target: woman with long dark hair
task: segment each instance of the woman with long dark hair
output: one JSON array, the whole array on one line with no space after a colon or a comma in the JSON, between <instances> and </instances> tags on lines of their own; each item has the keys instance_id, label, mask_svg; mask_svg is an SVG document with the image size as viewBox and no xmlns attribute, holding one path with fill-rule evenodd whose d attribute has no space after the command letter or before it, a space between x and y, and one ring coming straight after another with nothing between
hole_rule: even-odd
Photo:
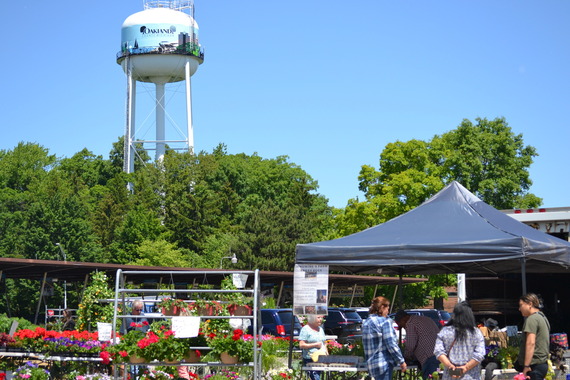
<instances>
[{"instance_id":1,"label":"woman with long dark hair","mask_svg":"<svg viewBox=\"0 0 570 380\"><path fill-rule=\"evenodd\" d=\"M443 380L460 377L467 380L472 379L479 380L481 377L481 368L480 364L485 355L485 347L484 338L480 330L477 328L475 318L471 309L466 302L457 303L453 312L453 317L448 323L438 334L434 350L434 354L437 358L445 367L443 376Z\"/></svg>"}]
</instances>

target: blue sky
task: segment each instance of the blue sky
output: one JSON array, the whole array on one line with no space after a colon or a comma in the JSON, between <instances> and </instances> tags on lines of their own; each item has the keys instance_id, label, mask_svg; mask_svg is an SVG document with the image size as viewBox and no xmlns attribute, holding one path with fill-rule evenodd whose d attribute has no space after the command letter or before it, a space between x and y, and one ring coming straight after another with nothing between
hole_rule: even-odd
<instances>
[{"instance_id":1,"label":"blue sky","mask_svg":"<svg viewBox=\"0 0 570 380\"><path fill-rule=\"evenodd\" d=\"M534 184L530 191L543 198L545 207L570 206L568 164L570 84L570 1L525 1L424 1L357 0L352 2L312 0L266 1L195 0L196 18L200 28L200 41L205 49L205 62L192 78L195 150L211 151L218 143L226 143L229 153L257 154L266 159L286 155L319 182L319 192L327 197L333 206L344 207L348 199L359 196L357 177L362 164L378 167L378 157L386 144L397 140L426 139L456 128L463 119L505 117L515 133L522 133L526 144L536 147L539 154L530 170ZM114 57L120 49L121 23L130 15L143 9L142 0L102 0L80 4L69 0L53 2L33 1L5 3L1 42L4 47L0 64L4 73L0 102L3 123L0 149L12 149L20 141L37 142L59 157L68 157L84 148L107 158L113 142L124 133L126 78ZM184 116L173 99L167 112L175 119ZM183 100L182 86L170 92Z\"/></svg>"}]
</instances>

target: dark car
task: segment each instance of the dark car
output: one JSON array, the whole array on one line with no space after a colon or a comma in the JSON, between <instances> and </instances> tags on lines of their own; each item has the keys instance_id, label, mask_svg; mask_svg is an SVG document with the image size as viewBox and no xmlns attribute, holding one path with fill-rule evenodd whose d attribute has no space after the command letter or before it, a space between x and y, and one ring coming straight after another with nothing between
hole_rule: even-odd
<instances>
[{"instance_id":1,"label":"dark car","mask_svg":"<svg viewBox=\"0 0 570 380\"><path fill-rule=\"evenodd\" d=\"M451 315L447 311L434 309L405 309L406 312L411 315L422 315L431 318L440 328L446 325L449 320L451 319ZM393 318L394 314L390 316Z\"/></svg>"},{"instance_id":2,"label":"dark car","mask_svg":"<svg viewBox=\"0 0 570 380\"><path fill-rule=\"evenodd\" d=\"M301 325L297 317L292 314L292 309L260 309L261 316L262 334L267 334L282 337L289 337L291 334L291 324L292 318L294 318L293 333L294 337L298 335L302 326Z\"/></svg>"},{"instance_id":3,"label":"dark car","mask_svg":"<svg viewBox=\"0 0 570 380\"><path fill-rule=\"evenodd\" d=\"M345 343L363 339L362 338L362 319L355 309L349 308L328 308L328 314L323 325L324 332L328 335L336 335L338 343Z\"/></svg>"}]
</instances>

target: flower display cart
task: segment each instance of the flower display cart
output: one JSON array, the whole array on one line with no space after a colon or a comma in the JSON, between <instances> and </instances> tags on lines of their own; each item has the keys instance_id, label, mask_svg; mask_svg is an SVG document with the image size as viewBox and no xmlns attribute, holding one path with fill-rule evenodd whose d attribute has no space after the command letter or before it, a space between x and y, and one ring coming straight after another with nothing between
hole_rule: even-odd
<instances>
[{"instance_id":1,"label":"flower display cart","mask_svg":"<svg viewBox=\"0 0 570 380\"><path fill-rule=\"evenodd\" d=\"M115 329L118 320L133 317L128 314L120 314L120 305L124 305L135 297L151 302L160 295L172 294L172 300L180 293L192 294L196 299L207 299L213 297L218 297L222 300L227 299L239 299L246 298L252 300L251 312L246 315L235 315L231 311L221 315L202 315L197 312L200 308L192 309L194 316L198 316L203 321L208 321L225 319L240 323L248 319L253 331L258 331L259 320L260 290L259 271L231 271L227 270L189 271L127 271L119 269L116 276L114 307L115 313L112 324L113 328L112 334L113 340L117 335ZM251 367L254 380L261 380L261 352L257 334L253 334L250 355L251 361L233 361L227 362L225 356L219 355L219 361L210 361L210 356L206 357L205 361L196 362L192 359L191 367ZM181 289L173 286L168 287L159 280L156 288L145 287L148 282L140 281L141 278L147 279L160 278L158 279L170 278L173 284L184 282L184 276L195 275L203 275L206 284L220 284L209 287ZM227 276L237 276L248 277L254 281L252 286L243 288L222 286L221 278L227 278ZM146 363L120 363L128 367L134 365L170 365L174 366L187 365L185 361L166 361L146 360ZM145 318L167 319L176 317L159 314L155 315L144 314ZM136 289L127 284L134 283L137 278L143 285ZM119 378L119 366L115 365L115 379ZM205 347L190 347L194 350L204 349ZM192 304L192 300L188 300L188 304ZM214 348L206 347L214 352Z\"/></svg>"}]
</instances>

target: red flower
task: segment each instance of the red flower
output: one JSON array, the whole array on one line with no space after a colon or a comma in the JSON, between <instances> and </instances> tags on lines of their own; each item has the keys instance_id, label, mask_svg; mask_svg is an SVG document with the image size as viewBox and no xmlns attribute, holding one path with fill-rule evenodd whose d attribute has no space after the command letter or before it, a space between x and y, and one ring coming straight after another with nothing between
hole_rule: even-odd
<instances>
[{"instance_id":1,"label":"red flower","mask_svg":"<svg viewBox=\"0 0 570 380\"><path fill-rule=\"evenodd\" d=\"M124 351L119 351L119 354L123 357L124 357L128 356L128 352L123 350Z\"/></svg>"},{"instance_id":2,"label":"red flower","mask_svg":"<svg viewBox=\"0 0 570 380\"><path fill-rule=\"evenodd\" d=\"M103 365L104 364L110 364L111 360L111 356L109 352L105 351L101 351L99 355L101 357Z\"/></svg>"},{"instance_id":3,"label":"red flower","mask_svg":"<svg viewBox=\"0 0 570 380\"><path fill-rule=\"evenodd\" d=\"M148 321L142 321L142 325L147 326L149 325Z\"/></svg>"}]
</instances>

